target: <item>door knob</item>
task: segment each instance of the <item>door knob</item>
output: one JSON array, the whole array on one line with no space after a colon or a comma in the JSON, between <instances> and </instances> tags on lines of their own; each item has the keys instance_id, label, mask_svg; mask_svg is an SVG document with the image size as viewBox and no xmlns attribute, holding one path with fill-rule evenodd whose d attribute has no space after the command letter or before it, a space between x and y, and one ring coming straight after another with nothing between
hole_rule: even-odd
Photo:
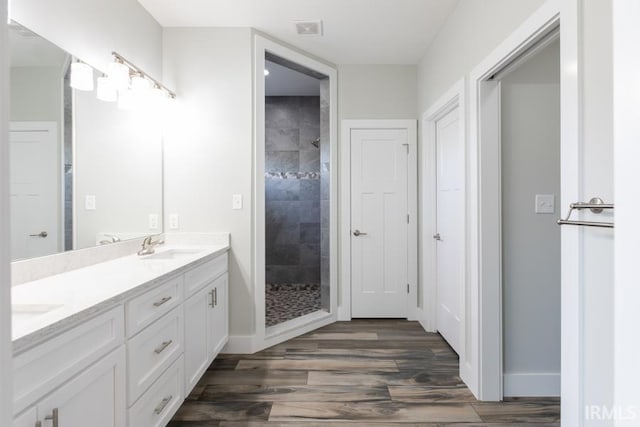
<instances>
[{"instance_id":1,"label":"door knob","mask_svg":"<svg viewBox=\"0 0 640 427\"><path fill-rule=\"evenodd\" d=\"M354 236L358 237L363 235L367 235L368 234L360 231L361 230L356 229L353 233Z\"/></svg>"},{"instance_id":2,"label":"door knob","mask_svg":"<svg viewBox=\"0 0 640 427\"><path fill-rule=\"evenodd\" d=\"M37 234L31 234L28 236L32 237L36 237L45 238L48 236L48 232L44 231L41 232Z\"/></svg>"},{"instance_id":3,"label":"door knob","mask_svg":"<svg viewBox=\"0 0 640 427\"><path fill-rule=\"evenodd\" d=\"M442 240L440 235L441 234L437 233L433 235L433 238L438 241L441 241Z\"/></svg>"}]
</instances>

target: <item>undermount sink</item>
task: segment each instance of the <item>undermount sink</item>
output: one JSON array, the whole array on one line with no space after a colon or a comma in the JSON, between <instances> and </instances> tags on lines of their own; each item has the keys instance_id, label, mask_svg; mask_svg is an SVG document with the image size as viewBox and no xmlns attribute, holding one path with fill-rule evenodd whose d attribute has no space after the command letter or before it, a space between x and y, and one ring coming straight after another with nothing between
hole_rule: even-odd
<instances>
[{"instance_id":1,"label":"undermount sink","mask_svg":"<svg viewBox=\"0 0 640 427\"><path fill-rule=\"evenodd\" d=\"M170 249L150 255L141 256L141 259L147 261L147 260L154 261L175 260L192 256L202 252L202 249L193 249L177 248L175 249Z\"/></svg>"},{"instance_id":2,"label":"undermount sink","mask_svg":"<svg viewBox=\"0 0 640 427\"><path fill-rule=\"evenodd\" d=\"M63 304L12 304L12 316L15 321L28 320L41 316L64 306Z\"/></svg>"}]
</instances>

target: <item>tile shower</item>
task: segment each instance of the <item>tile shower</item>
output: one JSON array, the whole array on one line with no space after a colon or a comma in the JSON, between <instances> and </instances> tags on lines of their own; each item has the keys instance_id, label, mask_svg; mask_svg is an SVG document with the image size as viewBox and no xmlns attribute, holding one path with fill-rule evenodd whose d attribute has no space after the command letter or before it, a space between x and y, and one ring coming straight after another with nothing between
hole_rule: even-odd
<instances>
[{"instance_id":1,"label":"tile shower","mask_svg":"<svg viewBox=\"0 0 640 427\"><path fill-rule=\"evenodd\" d=\"M265 200L266 226L266 327L272 326L319 310L329 311L329 168L328 103L321 102L322 96L266 96L265 101ZM321 80L320 91L325 86Z\"/></svg>"}]
</instances>

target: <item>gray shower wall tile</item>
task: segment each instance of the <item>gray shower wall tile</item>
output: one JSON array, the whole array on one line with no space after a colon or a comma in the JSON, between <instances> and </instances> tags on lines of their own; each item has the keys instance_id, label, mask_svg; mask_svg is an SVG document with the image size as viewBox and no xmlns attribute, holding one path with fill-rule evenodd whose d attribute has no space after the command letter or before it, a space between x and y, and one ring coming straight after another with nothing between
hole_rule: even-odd
<instances>
[{"instance_id":1,"label":"gray shower wall tile","mask_svg":"<svg viewBox=\"0 0 640 427\"><path fill-rule=\"evenodd\" d=\"M304 180L300 180L300 200L307 200L316 201L320 200L320 180L302 179Z\"/></svg>"},{"instance_id":2,"label":"gray shower wall tile","mask_svg":"<svg viewBox=\"0 0 640 427\"><path fill-rule=\"evenodd\" d=\"M312 150L313 151L319 151L321 147L316 147L311 143L320 137L320 130L319 126L306 126L300 128L299 133L299 147L300 151Z\"/></svg>"},{"instance_id":3,"label":"gray shower wall tile","mask_svg":"<svg viewBox=\"0 0 640 427\"><path fill-rule=\"evenodd\" d=\"M296 128L265 128L265 145L266 151L296 151L299 149L300 133L300 129Z\"/></svg>"},{"instance_id":4,"label":"gray shower wall tile","mask_svg":"<svg viewBox=\"0 0 640 427\"><path fill-rule=\"evenodd\" d=\"M266 247L266 263L269 265L284 265L295 266L301 264L301 259L300 246L296 244L276 244Z\"/></svg>"},{"instance_id":5,"label":"gray shower wall tile","mask_svg":"<svg viewBox=\"0 0 640 427\"><path fill-rule=\"evenodd\" d=\"M321 258L320 249L320 245L316 244L304 243L299 246L300 260L300 265L320 265L320 256Z\"/></svg>"},{"instance_id":6,"label":"gray shower wall tile","mask_svg":"<svg viewBox=\"0 0 640 427\"><path fill-rule=\"evenodd\" d=\"M265 216L267 231L271 226L278 225L294 226L300 223L299 203L295 201L279 201L267 200L265 204L266 215Z\"/></svg>"},{"instance_id":7,"label":"gray shower wall tile","mask_svg":"<svg viewBox=\"0 0 640 427\"><path fill-rule=\"evenodd\" d=\"M321 223L321 202L317 200L305 200L299 202L299 212L300 222L307 223Z\"/></svg>"},{"instance_id":8,"label":"gray shower wall tile","mask_svg":"<svg viewBox=\"0 0 640 427\"><path fill-rule=\"evenodd\" d=\"M300 180L288 179L265 179L265 194L267 203L278 201L295 201L299 200L300 194Z\"/></svg>"},{"instance_id":9,"label":"gray shower wall tile","mask_svg":"<svg viewBox=\"0 0 640 427\"><path fill-rule=\"evenodd\" d=\"M299 170L302 172L316 172L320 171L320 153L318 149L312 150L305 150L299 152Z\"/></svg>"},{"instance_id":10,"label":"gray shower wall tile","mask_svg":"<svg viewBox=\"0 0 640 427\"><path fill-rule=\"evenodd\" d=\"M320 223L300 223L300 243L320 243Z\"/></svg>"},{"instance_id":11,"label":"gray shower wall tile","mask_svg":"<svg viewBox=\"0 0 640 427\"><path fill-rule=\"evenodd\" d=\"M266 151L265 156L265 172L299 172L299 151Z\"/></svg>"}]
</instances>

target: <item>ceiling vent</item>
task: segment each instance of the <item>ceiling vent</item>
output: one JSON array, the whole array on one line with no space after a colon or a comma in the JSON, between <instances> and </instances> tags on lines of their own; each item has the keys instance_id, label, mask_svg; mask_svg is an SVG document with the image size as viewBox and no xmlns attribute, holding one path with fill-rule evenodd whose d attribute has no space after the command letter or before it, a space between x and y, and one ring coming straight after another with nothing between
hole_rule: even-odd
<instances>
[{"instance_id":1,"label":"ceiling vent","mask_svg":"<svg viewBox=\"0 0 640 427\"><path fill-rule=\"evenodd\" d=\"M322 36L323 32L322 25L322 20L306 20L304 21L294 21L296 33L301 36Z\"/></svg>"}]
</instances>

